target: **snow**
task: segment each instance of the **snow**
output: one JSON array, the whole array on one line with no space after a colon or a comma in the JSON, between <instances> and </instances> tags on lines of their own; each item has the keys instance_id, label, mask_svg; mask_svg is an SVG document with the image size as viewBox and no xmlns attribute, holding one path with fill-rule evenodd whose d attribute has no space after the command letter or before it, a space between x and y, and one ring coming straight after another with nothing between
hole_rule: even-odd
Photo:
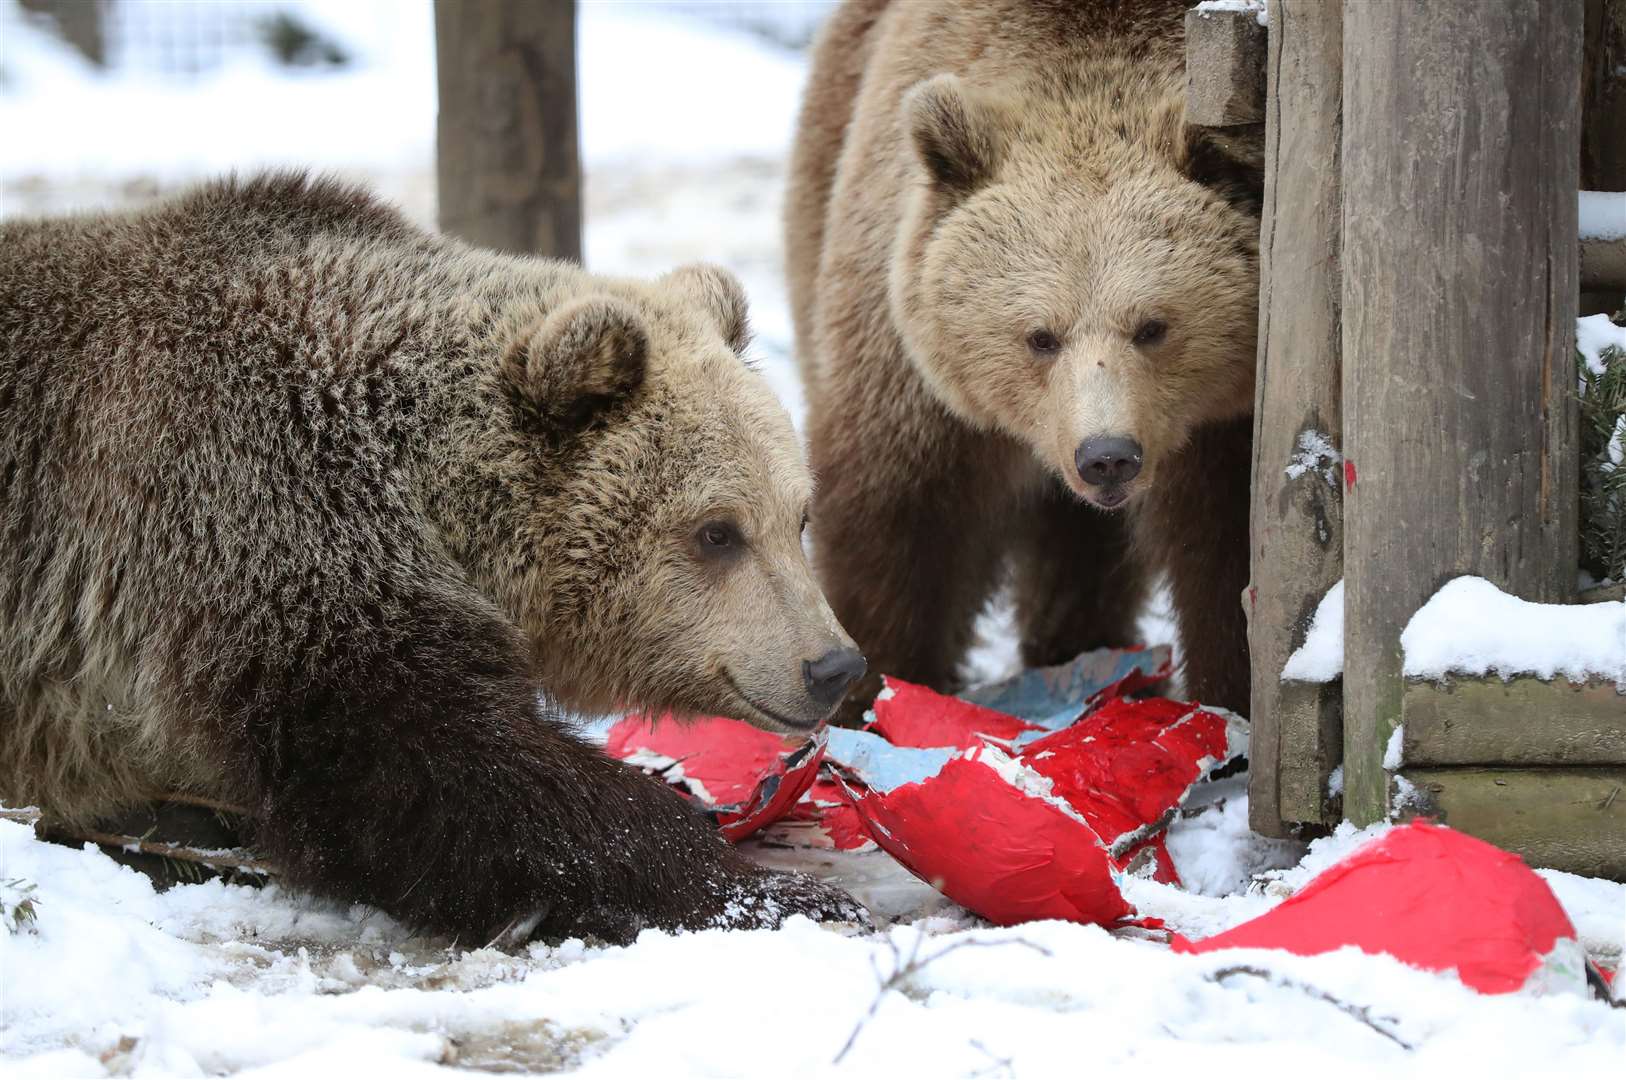
<instances>
[{"instance_id":1,"label":"snow","mask_svg":"<svg viewBox=\"0 0 1626 1080\"><path fill-rule=\"evenodd\" d=\"M1318 604L1302 645L1290 655L1282 670L1281 680L1320 683L1329 682L1343 674L1344 581L1340 579L1323 597Z\"/></svg>"},{"instance_id":2,"label":"snow","mask_svg":"<svg viewBox=\"0 0 1626 1080\"><path fill-rule=\"evenodd\" d=\"M1268 26L1268 10L1265 0L1203 0L1194 7L1197 11L1205 13L1218 12L1239 12L1254 11L1259 26Z\"/></svg>"},{"instance_id":3,"label":"snow","mask_svg":"<svg viewBox=\"0 0 1626 1080\"><path fill-rule=\"evenodd\" d=\"M348 169L386 170L425 166L432 161L436 107L432 8L428 0L364 0L353 5L306 5L320 24L348 11L339 38L364 45L356 65L335 71L299 71L280 67L250 50L195 82L121 69L101 73L19 15L13 0L5 0L0 15L8 79L0 98L0 182L40 175L61 178L148 176L171 181L250 167L292 163ZM671 164L738 156L781 158L789 147L805 65L801 58L742 33L666 15L654 8L627 10L613 4L583 3L579 10L578 47L581 153L588 168L655 159Z\"/></svg>"},{"instance_id":4,"label":"snow","mask_svg":"<svg viewBox=\"0 0 1626 1080\"><path fill-rule=\"evenodd\" d=\"M1626 239L1626 192L1579 191L1579 235L1583 240L1617 240Z\"/></svg>"},{"instance_id":5,"label":"snow","mask_svg":"<svg viewBox=\"0 0 1626 1080\"><path fill-rule=\"evenodd\" d=\"M1607 315L1599 314L1577 319L1577 347L1589 371L1596 375L1604 374L1604 352L1610 348L1626 354L1626 327L1616 326Z\"/></svg>"},{"instance_id":6,"label":"snow","mask_svg":"<svg viewBox=\"0 0 1626 1080\"><path fill-rule=\"evenodd\" d=\"M1288 479L1296 479L1308 471L1315 470L1335 490L1340 486L1337 467L1344 459L1327 434L1313 429L1306 429L1299 434L1296 449L1284 471Z\"/></svg>"},{"instance_id":7,"label":"snow","mask_svg":"<svg viewBox=\"0 0 1626 1080\"><path fill-rule=\"evenodd\" d=\"M102 854L39 843L22 824L0 821L0 862L7 876L39 882L36 931L0 935L0 961L8 986L28 988L0 1000L0 1050L11 1076L102 1076L106 1067L149 1076L427 1075L438 1062L476 1068L509 1064L595 1076L969 1076L1009 1058L1011 1076L1077 1076L1080 1047L1088 1047L1092 1075L1147 1075L1149 1070L1316 1069L1350 1077L1375 1067L1601 1074L1626 1051L1626 1014L1572 994L1479 996L1447 978L1348 950L1312 959L1260 952L1180 957L1140 935L1049 921L996 931L950 911L876 933L840 933L797 918L779 931L645 933L630 947L537 944L510 954L491 949L454 950L383 919L273 889L184 884L161 894ZM1273 874L1266 889L1210 899L1134 878L1124 883L1138 905L1187 935L1205 936L1261 913L1382 829L1346 829L1313 845L1298 869ZM1548 878L1577 909L1582 936L1618 950L1626 887L1563 876ZM1316 994L1362 1008L1415 1050L1411 1055ZM881 981L906 963L910 968L863 1021ZM1267 978L1218 974L1240 963L1271 973ZM858 1029L839 1068L832 1061ZM1245 821L1245 801L1230 813Z\"/></svg>"},{"instance_id":8,"label":"snow","mask_svg":"<svg viewBox=\"0 0 1626 1080\"><path fill-rule=\"evenodd\" d=\"M1411 618L1401 636L1406 677L1440 679L1449 674L1480 676L1494 672L1506 679L1523 674L1549 680L1561 675L1576 683L1603 676L1626 686L1626 602L1611 601L1585 605L1545 605L1511 597L1480 577L1459 577L1447 583Z\"/></svg>"},{"instance_id":9,"label":"snow","mask_svg":"<svg viewBox=\"0 0 1626 1080\"><path fill-rule=\"evenodd\" d=\"M1386 744L1385 752L1382 762L1382 767L1386 770L1393 772L1401 767L1403 759L1404 724L1399 724L1392 730Z\"/></svg>"}]
</instances>

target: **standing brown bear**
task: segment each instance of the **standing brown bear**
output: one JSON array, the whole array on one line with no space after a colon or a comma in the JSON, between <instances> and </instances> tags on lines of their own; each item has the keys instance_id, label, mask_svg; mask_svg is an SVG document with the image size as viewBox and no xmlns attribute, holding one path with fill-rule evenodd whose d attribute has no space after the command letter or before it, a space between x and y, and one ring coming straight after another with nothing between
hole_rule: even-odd
<instances>
[{"instance_id":1,"label":"standing brown bear","mask_svg":"<svg viewBox=\"0 0 1626 1080\"><path fill-rule=\"evenodd\" d=\"M589 746L549 710L633 707L732 715L772 729L809 729L828 716L863 666L812 580L799 540L812 487L788 418L762 379L741 362L747 322L740 286L720 269L689 266L651 283L595 277L565 263L500 256L420 231L357 189L276 175L212 185L143 213L0 224L0 800L83 821L162 791L185 791L251 806L259 844L296 882L435 928L484 937L501 930L627 939L641 926L773 925L792 912L853 917L859 909L837 889L751 865L672 791Z\"/></svg>"},{"instance_id":2,"label":"standing brown bear","mask_svg":"<svg viewBox=\"0 0 1626 1080\"><path fill-rule=\"evenodd\" d=\"M876 671L952 689L977 614L1007 566L1013 574L1023 658L1030 666L1061 662L1088 648L1128 644L1153 571L1167 572L1183 644L1188 693L1208 703L1246 710L1248 667L1241 595L1248 576L1248 490L1256 331L1259 174L1184 127L1183 0L849 0L822 33L801 118L787 209L787 250L800 353L809 390L811 458L820 485L814 517L816 555L828 597Z\"/></svg>"}]
</instances>

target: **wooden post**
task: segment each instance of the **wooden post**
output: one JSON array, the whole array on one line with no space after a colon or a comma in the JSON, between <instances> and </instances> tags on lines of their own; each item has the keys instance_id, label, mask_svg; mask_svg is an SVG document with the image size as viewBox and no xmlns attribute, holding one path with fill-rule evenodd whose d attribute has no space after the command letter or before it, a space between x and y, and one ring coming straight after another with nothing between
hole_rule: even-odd
<instances>
[{"instance_id":1,"label":"wooden post","mask_svg":"<svg viewBox=\"0 0 1626 1080\"><path fill-rule=\"evenodd\" d=\"M440 228L476 244L508 252L546 255L581 260L581 187L577 128L574 0L436 0L435 15L439 101L437 163Z\"/></svg>"},{"instance_id":2,"label":"wooden post","mask_svg":"<svg viewBox=\"0 0 1626 1080\"><path fill-rule=\"evenodd\" d=\"M1249 819L1255 831L1280 835L1288 822L1322 822L1327 816L1327 777L1342 758L1341 685L1282 682L1283 664L1302 640L1318 602L1343 574L1343 539L1340 383L1340 150L1342 58L1341 0L1272 0L1270 12L1264 196L1261 238L1261 286L1251 514L1252 550L1249 633L1252 679Z\"/></svg>"},{"instance_id":3,"label":"wooden post","mask_svg":"<svg viewBox=\"0 0 1626 1080\"><path fill-rule=\"evenodd\" d=\"M1578 555L1574 326L1577 294L1576 201L1580 123L1581 4L1518 0L1489 4L1346 0L1344 7L1343 255L1343 395L1345 455L1345 812L1358 825L1386 817L1389 799L1383 752L1402 711L1400 632L1414 611L1445 581L1460 574L1480 574L1514 595L1548 603L1572 599Z\"/></svg>"}]
</instances>

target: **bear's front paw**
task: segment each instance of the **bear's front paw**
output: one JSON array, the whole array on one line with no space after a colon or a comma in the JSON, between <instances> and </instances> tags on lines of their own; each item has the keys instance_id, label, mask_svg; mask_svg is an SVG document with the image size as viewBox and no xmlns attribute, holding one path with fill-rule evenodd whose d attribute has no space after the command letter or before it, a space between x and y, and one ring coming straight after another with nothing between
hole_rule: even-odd
<instances>
[{"instance_id":1,"label":"bear's front paw","mask_svg":"<svg viewBox=\"0 0 1626 1080\"><path fill-rule=\"evenodd\" d=\"M849 922L865 927L872 926L868 910L839 887L800 873L763 871L748 878L737 879L725 892L722 906L715 919L715 925L733 928L772 928L780 926L790 916L799 914L820 922Z\"/></svg>"}]
</instances>

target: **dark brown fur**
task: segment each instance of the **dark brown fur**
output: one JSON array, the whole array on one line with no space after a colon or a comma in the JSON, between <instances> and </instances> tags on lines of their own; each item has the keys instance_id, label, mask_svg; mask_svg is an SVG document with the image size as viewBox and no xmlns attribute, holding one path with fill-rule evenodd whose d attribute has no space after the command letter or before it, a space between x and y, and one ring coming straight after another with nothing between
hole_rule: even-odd
<instances>
[{"instance_id":1,"label":"dark brown fur","mask_svg":"<svg viewBox=\"0 0 1626 1080\"><path fill-rule=\"evenodd\" d=\"M251 805L260 847L298 883L435 928L482 936L505 929L626 939L641 926L772 925L791 912L851 916L858 910L836 889L751 866L673 792L587 745L540 700L583 709L619 704L756 717L727 685L728 676L774 702L803 656L841 638L802 561L798 532L809 484L784 413L734 353L744 326L738 287L718 272L693 267L652 283L595 278L565 264L497 256L422 232L358 190L286 176L212 185L145 213L0 225L0 799L83 820L168 788ZM756 544L725 576L686 555L696 515L735 512Z\"/></svg>"},{"instance_id":2,"label":"dark brown fur","mask_svg":"<svg viewBox=\"0 0 1626 1080\"><path fill-rule=\"evenodd\" d=\"M1167 573L1184 648L1187 692L1211 704L1247 708L1248 669L1241 595L1248 574L1248 493L1257 269L1257 175L1182 128L1182 0L947 0L930 4L849 0L823 31L804 103L787 201L787 257L800 356L809 389L811 458L820 484L813 525L822 582L838 615L879 672L952 689L978 612L1008 565L1014 576L1024 662L1054 664L1092 647L1129 644L1151 573ZM1105 513L1085 503L1070 454L1108 411L1147 447L1147 464L1127 512ZM1025 361L1016 316L1049 311L1078 336L1049 367ZM1152 356L1128 343L1135 313L1171 317L1171 341Z\"/></svg>"}]
</instances>

